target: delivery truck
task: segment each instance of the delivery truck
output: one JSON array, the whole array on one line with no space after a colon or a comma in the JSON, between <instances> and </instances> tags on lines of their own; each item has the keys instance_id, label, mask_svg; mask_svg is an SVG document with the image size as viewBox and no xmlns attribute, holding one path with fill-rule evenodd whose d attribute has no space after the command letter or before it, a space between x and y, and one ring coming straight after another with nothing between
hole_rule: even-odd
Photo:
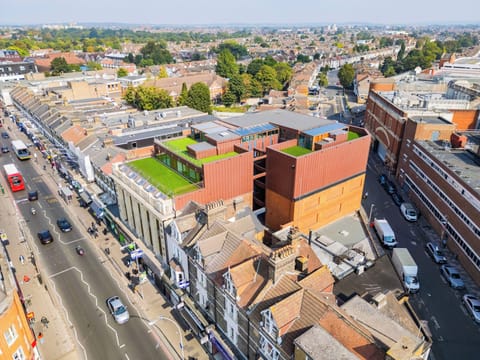
<instances>
[{"instance_id":1,"label":"delivery truck","mask_svg":"<svg viewBox=\"0 0 480 360\"><path fill-rule=\"evenodd\" d=\"M378 235L381 241L382 245L388 248L394 248L397 244L397 243L394 232L386 219L375 219L374 222L374 228Z\"/></svg>"},{"instance_id":2,"label":"delivery truck","mask_svg":"<svg viewBox=\"0 0 480 360\"><path fill-rule=\"evenodd\" d=\"M392 263L400 278L407 293L415 293L419 291L420 287L418 276L418 267L413 258L409 252L407 248L395 248L392 252Z\"/></svg>"}]
</instances>

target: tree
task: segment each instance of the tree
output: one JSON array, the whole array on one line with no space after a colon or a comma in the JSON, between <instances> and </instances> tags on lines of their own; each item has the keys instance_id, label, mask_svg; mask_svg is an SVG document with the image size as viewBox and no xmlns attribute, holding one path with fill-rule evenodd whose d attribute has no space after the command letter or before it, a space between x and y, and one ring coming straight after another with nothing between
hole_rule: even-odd
<instances>
[{"instance_id":1,"label":"tree","mask_svg":"<svg viewBox=\"0 0 480 360\"><path fill-rule=\"evenodd\" d=\"M237 42L232 40L228 40L220 44L217 51L220 53L224 50L229 50L229 52L236 58L234 59L239 59L244 56L248 55L248 51L246 47L237 43Z\"/></svg>"},{"instance_id":2,"label":"tree","mask_svg":"<svg viewBox=\"0 0 480 360\"><path fill-rule=\"evenodd\" d=\"M60 74L69 72L70 68L64 57L57 57L51 61L51 74L55 76Z\"/></svg>"},{"instance_id":3,"label":"tree","mask_svg":"<svg viewBox=\"0 0 480 360\"><path fill-rule=\"evenodd\" d=\"M263 60L258 58L253 60L248 64L246 72L251 75L253 76L257 76L256 75L260 69L264 64Z\"/></svg>"},{"instance_id":4,"label":"tree","mask_svg":"<svg viewBox=\"0 0 480 360\"><path fill-rule=\"evenodd\" d=\"M135 58L133 54L130 52L127 57L126 60L129 63L133 63L135 62Z\"/></svg>"},{"instance_id":5,"label":"tree","mask_svg":"<svg viewBox=\"0 0 480 360\"><path fill-rule=\"evenodd\" d=\"M281 63L277 63L273 66L277 74L277 78L279 82L283 85L284 85L291 80L293 74L293 70L292 69L288 64L284 62L279 62Z\"/></svg>"},{"instance_id":6,"label":"tree","mask_svg":"<svg viewBox=\"0 0 480 360\"><path fill-rule=\"evenodd\" d=\"M229 90L228 90L223 94L222 99L223 104L227 107L229 107L234 104L236 100L236 96Z\"/></svg>"},{"instance_id":7,"label":"tree","mask_svg":"<svg viewBox=\"0 0 480 360\"><path fill-rule=\"evenodd\" d=\"M188 95L188 90L187 86L185 82L183 82L181 92L177 99L177 106L182 106L186 104L186 102Z\"/></svg>"},{"instance_id":8,"label":"tree","mask_svg":"<svg viewBox=\"0 0 480 360\"><path fill-rule=\"evenodd\" d=\"M173 106L173 102L167 91L160 88L139 86L138 88L129 87L126 92L123 98L126 102L140 110L152 110L162 108L168 108Z\"/></svg>"},{"instance_id":9,"label":"tree","mask_svg":"<svg viewBox=\"0 0 480 360\"><path fill-rule=\"evenodd\" d=\"M353 85L354 75L355 77L355 72L352 64L346 64L342 66L338 72L338 78L341 84L344 88L349 88Z\"/></svg>"},{"instance_id":10,"label":"tree","mask_svg":"<svg viewBox=\"0 0 480 360\"><path fill-rule=\"evenodd\" d=\"M247 91L245 85L241 76L240 75L236 75L231 78L230 79L228 85L228 92L230 92L234 97L235 101L240 102L244 97Z\"/></svg>"},{"instance_id":11,"label":"tree","mask_svg":"<svg viewBox=\"0 0 480 360\"><path fill-rule=\"evenodd\" d=\"M188 92L188 95L186 101L186 105L196 110L204 112L211 113L211 106L210 91L207 85L203 83L199 82L194 84L193 84Z\"/></svg>"},{"instance_id":12,"label":"tree","mask_svg":"<svg viewBox=\"0 0 480 360\"><path fill-rule=\"evenodd\" d=\"M263 94L266 93L272 89L279 90L282 88L282 84L278 81L277 76L275 69L267 65L263 65L260 69L255 78L259 81L262 87Z\"/></svg>"},{"instance_id":13,"label":"tree","mask_svg":"<svg viewBox=\"0 0 480 360\"><path fill-rule=\"evenodd\" d=\"M166 42L162 41L159 42L149 41L140 51L144 59L153 61L153 65L164 64L173 62L173 57L167 49Z\"/></svg>"},{"instance_id":14,"label":"tree","mask_svg":"<svg viewBox=\"0 0 480 360\"><path fill-rule=\"evenodd\" d=\"M228 49L224 49L218 56L217 58L216 73L220 76L227 78L230 78L237 74L238 74L238 67L235 58L232 54Z\"/></svg>"},{"instance_id":15,"label":"tree","mask_svg":"<svg viewBox=\"0 0 480 360\"><path fill-rule=\"evenodd\" d=\"M168 78L168 74L166 68L163 66L162 65L159 69L159 72L157 76L159 78Z\"/></svg>"},{"instance_id":16,"label":"tree","mask_svg":"<svg viewBox=\"0 0 480 360\"><path fill-rule=\"evenodd\" d=\"M117 77L119 78L123 77L128 76L128 71L124 68L119 68L117 71Z\"/></svg>"},{"instance_id":17,"label":"tree","mask_svg":"<svg viewBox=\"0 0 480 360\"><path fill-rule=\"evenodd\" d=\"M328 86L328 79L325 73L321 72L320 72L318 76L318 78L319 86L324 87Z\"/></svg>"},{"instance_id":18,"label":"tree","mask_svg":"<svg viewBox=\"0 0 480 360\"><path fill-rule=\"evenodd\" d=\"M98 63L94 61L89 61L88 63L87 61L87 66L89 70L101 70L102 68L101 64Z\"/></svg>"}]
</instances>

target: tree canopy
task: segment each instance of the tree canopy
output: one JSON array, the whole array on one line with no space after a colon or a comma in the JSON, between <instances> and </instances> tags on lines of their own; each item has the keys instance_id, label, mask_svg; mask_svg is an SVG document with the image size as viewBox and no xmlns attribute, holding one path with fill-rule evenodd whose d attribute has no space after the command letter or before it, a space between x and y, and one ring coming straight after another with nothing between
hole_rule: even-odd
<instances>
[{"instance_id":1,"label":"tree canopy","mask_svg":"<svg viewBox=\"0 0 480 360\"><path fill-rule=\"evenodd\" d=\"M352 87L355 74L355 72L352 64L345 64L339 69L338 74L338 78L341 85L345 88L350 88Z\"/></svg>"},{"instance_id":2,"label":"tree canopy","mask_svg":"<svg viewBox=\"0 0 480 360\"><path fill-rule=\"evenodd\" d=\"M219 54L217 58L216 73L220 76L227 78L231 78L238 73L238 66L236 63L235 57L233 55L228 49L223 49Z\"/></svg>"},{"instance_id":3,"label":"tree canopy","mask_svg":"<svg viewBox=\"0 0 480 360\"><path fill-rule=\"evenodd\" d=\"M161 89L154 87L148 87L140 86L135 88L131 87L127 88L126 92L124 96L124 100L129 104L135 107L140 110L153 110L163 108L169 108L173 106L173 101L166 90Z\"/></svg>"},{"instance_id":4,"label":"tree canopy","mask_svg":"<svg viewBox=\"0 0 480 360\"><path fill-rule=\"evenodd\" d=\"M149 65L155 65L173 63L173 57L167 49L166 42L162 41L156 42L150 41L139 51L142 55L142 59Z\"/></svg>"},{"instance_id":5,"label":"tree canopy","mask_svg":"<svg viewBox=\"0 0 480 360\"><path fill-rule=\"evenodd\" d=\"M208 86L203 83L199 82L192 85L188 93L186 101L186 105L190 107L199 111L210 113L212 110L211 105L210 92Z\"/></svg>"}]
</instances>

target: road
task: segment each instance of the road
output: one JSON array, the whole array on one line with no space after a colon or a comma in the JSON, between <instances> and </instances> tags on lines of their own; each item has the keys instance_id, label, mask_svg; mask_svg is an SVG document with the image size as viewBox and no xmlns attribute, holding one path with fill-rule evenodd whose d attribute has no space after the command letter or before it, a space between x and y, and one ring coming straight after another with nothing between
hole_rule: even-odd
<instances>
[{"instance_id":1,"label":"road","mask_svg":"<svg viewBox=\"0 0 480 360\"><path fill-rule=\"evenodd\" d=\"M480 328L467 314L460 300L464 293L450 288L440 275L439 268L427 254L424 248L426 242L430 240L425 237L425 233L420 227L423 222L409 223L402 216L399 209L379 184L377 180L377 170L381 170L380 164L374 167L371 155L367 172L366 189L369 194L368 199L364 200L363 207L369 211L373 203L373 217L384 217L388 220L396 234L400 247L408 248L419 268L420 292L409 297L420 319L427 320L433 336L433 358L437 360L458 359L472 359L479 358L480 350L480 343L478 339L480 332Z\"/></svg>"},{"instance_id":2,"label":"road","mask_svg":"<svg viewBox=\"0 0 480 360\"><path fill-rule=\"evenodd\" d=\"M12 194L17 206L26 223L31 234L29 241L31 248L38 249L39 256L40 272L44 279L48 277L51 281L49 290L52 296L57 296L63 307L67 318L73 327L77 344L82 349L85 359L168 359L158 346L159 340L147 326L148 320L140 317L134 306L129 301L129 294L123 292L112 275L101 261L99 249L90 242L83 226L75 219L68 215L72 212L65 210L67 204L52 191L44 180L52 170L48 168L45 173L38 167L33 166L33 160L19 162L11 152L0 157L0 164L14 162L25 178L28 189L39 190L39 201L29 202L27 198L27 191L22 191ZM118 295L128 307L131 317L127 324L117 325L108 311L105 300L112 295ZM56 218L65 217L73 224L73 231L63 234L56 225ZM54 242L46 245L40 243L36 234L43 229L49 229L54 238ZM86 256L78 256L74 247L79 244L86 250ZM36 215L31 215L30 208L34 206L37 210ZM79 208L74 211L86 211Z\"/></svg>"}]
</instances>

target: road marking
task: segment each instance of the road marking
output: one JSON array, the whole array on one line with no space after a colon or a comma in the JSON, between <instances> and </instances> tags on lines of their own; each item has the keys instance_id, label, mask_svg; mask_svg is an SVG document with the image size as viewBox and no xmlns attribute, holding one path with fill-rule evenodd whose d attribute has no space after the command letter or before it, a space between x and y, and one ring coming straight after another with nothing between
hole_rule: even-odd
<instances>
[{"instance_id":1,"label":"road marking","mask_svg":"<svg viewBox=\"0 0 480 360\"><path fill-rule=\"evenodd\" d=\"M130 359L127 353L125 353L126 360L127 358L129 360Z\"/></svg>"},{"instance_id":2,"label":"road marking","mask_svg":"<svg viewBox=\"0 0 480 360\"><path fill-rule=\"evenodd\" d=\"M125 347L125 344L123 344L118 347L122 348Z\"/></svg>"}]
</instances>

